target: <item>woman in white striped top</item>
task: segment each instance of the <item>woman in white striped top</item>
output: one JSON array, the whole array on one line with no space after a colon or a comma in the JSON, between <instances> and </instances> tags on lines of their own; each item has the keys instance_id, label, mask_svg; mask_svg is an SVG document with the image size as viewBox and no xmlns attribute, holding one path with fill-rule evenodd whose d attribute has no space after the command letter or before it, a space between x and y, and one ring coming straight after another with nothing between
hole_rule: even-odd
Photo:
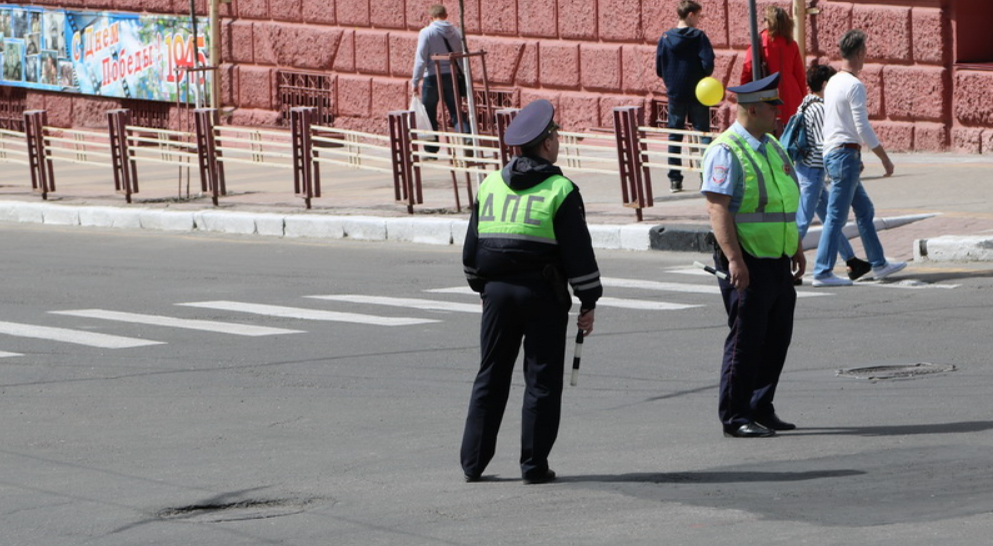
<instances>
[{"instance_id":1,"label":"woman in white striped top","mask_svg":"<svg viewBox=\"0 0 993 546\"><path fill-rule=\"evenodd\" d=\"M828 80L837 71L828 65L814 65L808 68L806 75L808 85L811 91L804 99L799 110L803 113L808 144L808 151L795 166L800 184L801 197L796 220L801 241L806 234L815 213L823 222L826 212L827 202L826 181L823 160L823 131L824 111L823 90ZM847 262L849 279L854 280L866 274L872 268L869 263L856 257L853 248L842 233L839 237L839 255Z\"/></svg>"}]
</instances>

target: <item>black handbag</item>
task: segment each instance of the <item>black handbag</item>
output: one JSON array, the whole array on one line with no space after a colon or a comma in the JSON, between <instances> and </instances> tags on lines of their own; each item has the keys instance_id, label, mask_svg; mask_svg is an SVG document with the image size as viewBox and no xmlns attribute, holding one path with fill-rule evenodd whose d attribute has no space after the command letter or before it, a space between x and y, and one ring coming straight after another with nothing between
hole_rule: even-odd
<instances>
[{"instance_id":1,"label":"black handbag","mask_svg":"<svg viewBox=\"0 0 993 546\"><path fill-rule=\"evenodd\" d=\"M465 78L459 62L450 62L455 71L459 93L460 96L465 97L467 92ZM442 36L449 53L454 53L446 37Z\"/></svg>"}]
</instances>

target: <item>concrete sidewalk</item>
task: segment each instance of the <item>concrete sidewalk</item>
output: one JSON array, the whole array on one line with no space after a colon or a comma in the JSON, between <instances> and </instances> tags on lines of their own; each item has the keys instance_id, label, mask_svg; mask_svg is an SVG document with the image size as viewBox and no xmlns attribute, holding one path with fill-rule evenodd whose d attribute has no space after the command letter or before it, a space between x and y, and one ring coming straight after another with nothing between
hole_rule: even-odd
<instances>
[{"instance_id":1,"label":"concrete sidewalk","mask_svg":"<svg viewBox=\"0 0 993 546\"><path fill-rule=\"evenodd\" d=\"M46 202L32 191L26 166L8 163L0 174L0 221L183 231L195 230L273 236L385 240L434 244L460 244L465 231L468 200L465 178L460 175L455 183L445 171L423 169L424 204L416 206L413 217L407 214L405 205L395 203L392 178L387 174L321 165L322 197L313 199L313 209L305 210L303 200L293 195L292 173L287 170L231 164L226 165L228 194L213 208L208 196L199 196L199 181L195 168L139 165L141 192L134 195L132 205L115 193L110 168L59 164L55 166L57 189ZM889 258L946 261L993 261L993 156L894 154L895 176L883 179L881 164L868 153L863 181L875 204L877 218L934 213L935 217L879 233ZM586 174L570 175L568 166L562 166L582 190L595 243L598 248L640 250L657 249L698 251L708 223L702 196L695 189L670 195L664 171L652 170L655 205L643 210L644 221L637 223L634 209L621 206L621 188L616 176ZM461 210L457 212L453 184L458 185ZM852 240L859 255L864 255L858 238ZM689 176L684 187L696 187Z\"/></svg>"}]
</instances>

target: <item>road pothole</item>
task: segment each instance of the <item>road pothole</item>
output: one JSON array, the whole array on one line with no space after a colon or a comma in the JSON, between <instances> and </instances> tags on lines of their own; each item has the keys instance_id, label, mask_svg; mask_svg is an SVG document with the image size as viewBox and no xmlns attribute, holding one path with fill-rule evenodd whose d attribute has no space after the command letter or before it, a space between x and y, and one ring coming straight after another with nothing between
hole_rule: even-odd
<instances>
[{"instance_id":1,"label":"road pothole","mask_svg":"<svg viewBox=\"0 0 993 546\"><path fill-rule=\"evenodd\" d=\"M265 519L288 516L305 512L320 499L250 499L228 503L209 503L162 509L156 514L159 519L170 521L181 521L207 523Z\"/></svg>"},{"instance_id":2,"label":"road pothole","mask_svg":"<svg viewBox=\"0 0 993 546\"><path fill-rule=\"evenodd\" d=\"M925 362L911 364L878 366L840 369L836 372L838 376L852 377L871 380L912 379L927 376L947 373L958 370L955 365L947 364L936 364Z\"/></svg>"}]
</instances>

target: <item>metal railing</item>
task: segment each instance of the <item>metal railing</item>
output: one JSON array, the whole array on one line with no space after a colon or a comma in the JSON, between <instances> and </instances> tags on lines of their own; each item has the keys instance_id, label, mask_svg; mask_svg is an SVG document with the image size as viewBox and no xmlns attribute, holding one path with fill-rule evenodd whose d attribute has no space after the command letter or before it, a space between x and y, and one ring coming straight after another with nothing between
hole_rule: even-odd
<instances>
[{"instance_id":1,"label":"metal railing","mask_svg":"<svg viewBox=\"0 0 993 546\"><path fill-rule=\"evenodd\" d=\"M385 135L379 135L325 126L311 126L311 141L318 144L313 149L313 160L317 163L331 164L389 174L393 173L392 165L390 157L390 137Z\"/></svg>"},{"instance_id":2,"label":"metal railing","mask_svg":"<svg viewBox=\"0 0 993 546\"><path fill-rule=\"evenodd\" d=\"M291 132L230 126L221 126L215 125L213 129L214 133L216 157L217 161L224 163L234 163L257 166L261 164L266 166L284 169L293 169L292 137Z\"/></svg>"},{"instance_id":3,"label":"metal railing","mask_svg":"<svg viewBox=\"0 0 993 546\"><path fill-rule=\"evenodd\" d=\"M645 146L642 150L642 163L645 167L678 170L686 172L702 172L702 161L703 153L709 145L701 140L717 138L718 134L701 132L689 130L682 130L642 126L638 127L639 139ZM667 139L669 135L682 135L683 141L675 141ZM668 159L677 158L681 160L681 165L669 165ZM674 153L669 151L669 147L680 148Z\"/></svg>"},{"instance_id":4,"label":"metal railing","mask_svg":"<svg viewBox=\"0 0 993 546\"><path fill-rule=\"evenodd\" d=\"M109 166L112 158L110 138L108 134L89 130L71 129L43 126L43 139L48 160L77 164L101 166Z\"/></svg>"},{"instance_id":5,"label":"metal railing","mask_svg":"<svg viewBox=\"0 0 993 546\"><path fill-rule=\"evenodd\" d=\"M130 161L137 163L153 163L171 165L179 163L195 163L198 156L194 133L161 129L154 129L140 126L126 125L129 148L131 154Z\"/></svg>"},{"instance_id":6,"label":"metal railing","mask_svg":"<svg viewBox=\"0 0 993 546\"><path fill-rule=\"evenodd\" d=\"M494 113L495 135L475 135L412 128L413 112L406 111L390 112L388 136L316 124L314 107L292 108L290 131L219 125L216 109L196 109L196 133L132 125L127 109L109 111L107 132L49 127L45 111L25 111L25 133L0 128L0 161L29 165L33 189L45 197L56 188L52 162L112 167L116 190L125 194L130 204L132 194L138 192L138 164L198 165L202 191L211 193L215 206L226 191L224 164L237 164L293 171L294 191L310 209L312 198L321 196L320 165L328 165L394 175L395 200L413 214L415 205L423 204L422 170L450 173L456 210L462 211L458 177L463 175L469 203L473 202L474 180L498 170L518 151L504 144L503 137L517 110L501 110ZM642 220L642 209L653 206L651 169L676 169L699 174L706 140L717 134L643 126L641 107L615 107L613 132L577 132L560 130L559 162L568 173L618 176L623 206L635 209L638 220ZM682 165L669 166L669 158L680 158ZM683 136L682 142L667 140L673 134ZM440 148L429 153L427 146ZM680 148L670 153L669 146Z\"/></svg>"},{"instance_id":7,"label":"metal railing","mask_svg":"<svg viewBox=\"0 0 993 546\"><path fill-rule=\"evenodd\" d=\"M6 129L0 129L0 161L25 165L29 165L28 152L25 133Z\"/></svg>"},{"instance_id":8,"label":"metal railing","mask_svg":"<svg viewBox=\"0 0 993 546\"><path fill-rule=\"evenodd\" d=\"M615 135L610 133L584 133L563 131L559 130L560 142L559 163L563 164L570 172L597 174L618 175L619 171L616 152Z\"/></svg>"}]
</instances>

